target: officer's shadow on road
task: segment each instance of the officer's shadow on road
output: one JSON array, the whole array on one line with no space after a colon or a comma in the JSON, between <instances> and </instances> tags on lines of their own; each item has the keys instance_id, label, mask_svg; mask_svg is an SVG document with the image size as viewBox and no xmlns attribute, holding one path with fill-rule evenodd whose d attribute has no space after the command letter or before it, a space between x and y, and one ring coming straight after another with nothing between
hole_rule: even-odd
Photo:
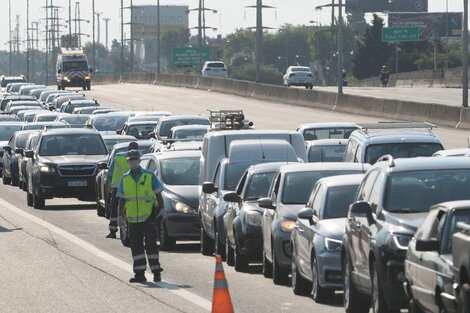
<instances>
[{"instance_id":1,"label":"officer's shadow on road","mask_svg":"<svg viewBox=\"0 0 470 313\"><path fill-rule=\"evenodd\" d=\"M92 210L96 210L96 204L74 204L70 205L47 205L44 210L47 211L81 211Z\"/></svg>"},{"instance_id":2,"label":"officer's shadow on road","mask_svg":"<svg viewBox=\"0 0 470 313\"><path fill-rule=\"evenodd\" d=\"M177 242L176 246L170 251L168 251L168 253L185 254L200 254L200 246L199 242Z\"/></svg>"}]
</instances>

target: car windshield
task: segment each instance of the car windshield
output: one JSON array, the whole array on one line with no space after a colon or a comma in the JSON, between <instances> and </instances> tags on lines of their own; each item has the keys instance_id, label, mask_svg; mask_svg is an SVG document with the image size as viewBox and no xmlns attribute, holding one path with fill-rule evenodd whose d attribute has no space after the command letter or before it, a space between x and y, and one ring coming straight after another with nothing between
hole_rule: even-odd
<instances>
[{"instance_id":1,"label":"car windshield","mask_svg":"<svg viewBox=\"0 0 470 313\"><path fill-rule=\"evenodd\" d=\"M84 125L89 118L90 117L85 115L83 116L72 115L70 116L62 117L61 116L60 121L65 122L71 125Z\"/></svg>"},{"instance_id":2,"label":"car windshield","mask_svg":"<svg viewBox=\"0 0 470 313\"><path fill-rule=\"evenodd\" d=\"M107 153L106 147L100 135L96 134L72 134L68 135L58 135L44 136L41 142L40 150L39 154L42 156L50 156L73 155L106 155Z\"/></svg>"},{"instance_id":3,"label":"car windshield","mask_svg":"<svg viewBox=\"0 0 470 313\"><path fill-rule=\"evenodd\" d=\"M168 185L198 185L199 181L200 160L199 157L182 157L180 158L175 158L165 159L161 161L161 175L164 183Z\"/></svg>"},{"instance_id":4,"label":"car windshield","mask_svg":"<svg viewBox=\"0 0 470 313\"><path fill-rule=\"evenodd\" d=\"M35 101L15 101L17 102L13 102L10 104L10 108L22 106L35 107L41 107L41 104L39 102Z\"/></svg>"},{"instance_id":5,"label":"car windshield","mask_svg":"<svg viewBox=\"0 0 470 313\"><path fill-rule=\"evenodd\" d=\"M350 186L343 186L333 187L329 188L327 193L325 205L323 213L323 219L340 218L346 217L348 213L349 206L354 200L357 191L358 185L352 185Z\"/></svg>"},{"instance_id":6,"label":"car windshield","mask_svg":"<svg viewBox=\"0 0 470 313\"><path fill-rule=\"evenodd\" d=\"M348 139L350 135L357 128L349 127L341 127L337 128L328 128L306 129L304 132L304 139L308 141L310 140L325 139Z\"/></svg>"},{"instance_id":7,"label":"car windshield","mask_svg":"<svg viewBox=\"0 0 470 313\"><path fill-rule=\"evenodd\" d=\"M366 150L365 163L374 164L382 156L389 154L396 158L409 158L423 156L432 156L435 152L443 149L442 145L437 143L389 143L385 144L377 144L368 146Z\"/></svg>"},{"instance_id":8,"label":"car windshield","mask_svg":"<svg viewBox=\"0 0 470 313\"><path fill-rule=\"evenodd\" d=\"M333 170L331 171L323 171L301 172L289 173L285 175L284 183L282 193L281 202L284 204L306 204L310 195L313 186L320 178L332 176L352 174L360 173L360 171L356 171L346 170L343 171L339 170Z\"/></svg>"},{"instance_id":9,"label":"car windshield","mask_svg":"<svg viewBox=\"0 0 470 313\"><path fill-rule=\"evenodd\" d=\"M63 70L64 72L69 71L88 71L88 65L86 61L65 61L67 62L63 62Z\"/></svg>"},{"instance_id":10,"label":"car windshield","mask_svg":"<svg viewBox=\"0 0 470 313\"><path fill-rule=\"evenodd\" d=\"M311 72L310 68L306 67L294 67L290 69L292 70L290 71L295 72Z\"/></svg>"},{"instance_id":11,"label":"car windshield","mask_svg":"<svg viewBox=\"0 0 470 313\"><path fill-rule=\"evenodd\" d=\"M8 141L15 132L20 130L22 126L20 125L0 125L0 141Z\"/></svg>"},{"instance_id":12,"label":"car windshield","mask_svg":"<svg viewBox=\"0 0 470 313\"><path fill-rule=\"evenodd\" d=\"M130 125L128 129L127 134L133 136L138 139L146 139L148 138L150 133L154 130L157 123L153 124L137 125Z\"/></svg>"},{"instance_id":13,"label":"car windshield","mask_svg":"<svg viewBox=\"0 0 470 313\"><path fill-rule=\"evenodd\" d=\"M50 124L46 122L37 122L39 123L35 123L27 124L23 126L22 130L42 130L47 127L47 129L53 129L66 128L70 128L70 126L69 125L60 123L61 124L57 124L54 122Z\"/></svg>"},{"instance_id":14,"label":"car windshield","mask_svg":"<svg viewBox=\"0 0 470 313\"><path fill-rule=\"evenodd\" d=\"M78 103L73 103L67 104L64 110L65 113L72 113L76 108L85 107L96 106L98 109L99 105L98 105L94 102L82 102Z\"/></svg>"},{"instance_id":15,"label":"car windshield","mask_svg":"<svg viewBox=\"0 0 470 313\"><path fill-rule=\"evenodd\" d=\"M232 191L236 188L241 177L248 167L258 162L252 161L254 162L249 162L235 163L227 164L225 170L225 176L223 190Z\"/></svg>"},{"instance_id":16,"label":"car windshield","mask_svg":"<svg viewBox=\"0 0 470 313\"><path fill-rule=\"evenodd\" d=\"M20 121L20 118L18 116L14 115L1 115L0 113L0 122L16 121Z\"/></svg>"},{"instance_id":17,"label":"car windshield","mask_svg":"<svg viewBox=\"0 0 470 313\"><path fill-rule=\"evenodd\" d=\"M7 86L7 85L11 83L15 83L19 82L18 83L26 81L22 78L14 78L10 79L6 78L1 81L1 87L3 88Z\"/></svg>"},{"instance_id":18,"label":"car windshield","mask_svg":"<svg viewBox=\"0 0 470 313\"><path fill-rule=\"evenodd\" d=\"M45 115L37 116L36 122L51 122L56 120L57 116L58 115L52 114L47 114L49 115Z\"/></svg>"},{"instance_id":19,"label":"car windshield","mask_svg":"<svg viewBox=\"0 0 470 313\"><path fill-rule=\"evenodd\" d=\"M113 116L103 115L99 117L94 119L93 120L92 124L95 129L99 131L115 131L123 128L124 125L128 119L128 116Z\"/></svg>"},{"instance_id":20,"label":"car windshield","mask_svg":"<svg viewBox=\"0 0 470 313\"><path fill-rule=\"evenodd\" d=\"M28 138L30 135L30 133L21 133L16 136L15 144L15 148L25 148L26 142Z\"/></svg>"},{"instance_id":21,"label":"car windshield","mask_svg":"<svg viewBox=\"0 0 470 313\"><path fill-rule=\"evenodd\" d=\"M174 134L174 138L177 139L203 139L204 136L207 131L206 129L180 129L182 130L177 130Z\"/></svg>"},{"instance_id":22,"label":"car windshield","mask_svg":"<svg viewBox=\"0 0 470 313\"><path fill-rule=\"evenodd\" d=\"M332 145L328 146L314 146L309 149L308 158L308 162L342 162L343 160L346 145Z\"/></svg>"},{"instance_id":23,"label":"car windshield","mask_svg":"<svg viewBox=\"0 0 470 313\"><path fill-rule=\"evenodd\" d=\"M455 233L459 231L459 229L456 224L460 222L466 223L470 223L470 209L465 209L463 210L457 210L453 213L452 218L449 224L448 231L443 235L441 246L442 250L442 254L452 254L452 238Z\"/></svg>"},{"instance_id":24,"label":"car windshield","mask_svg":"<svg viewBox=\"0 0 470 313\"><path fill-rule=\"evenodd\" d=\"M462 169L453 169L437 170L429 170L392 173L389 177L387 187L384 209L390 212L405 213L409 213L428 212L431 206L443 202L469 199L470 185L470 170Z\"/></svg>"},{"instance_id":25,"label":"car windshield","mask_svg":"<svg viewBox=\"0 0 470 313\"><path fill-rule=\"evenodd\" d=\"M163 121L160 127L159 134L159 136L164 136L164 137L168 136L169 133L171 129L172 128L176 126L189 125L210 125L210 121L209 120L201 119L186 119L182 120L179 120Z\"/></svg>"},{"instance_id":26,"label":"car windshield","mask_svg":"<svg viewBox=\"0 0 470 313\"><path fill-rule=\"evenodd\" d=\"M124 137L123 139L114 138L110 139L104 139L106 145L108 149L108 151L112 151L115 145L121 143L133 141L135 141L136 140L131 140L128 138ZM144 154L146 153L145 151Z\"/></svg>"},{"instance_id":27,"label":"car windshield","mask_svg":"<svg viewBox=\"0 0 470 313\"><path fill-rule=\"evenodd\" d=\"M275 172L269 172L256 174L252 175L250 180L246 189L246 193L245 198L249 201L257 200L260 198L267 197L268 195L269 189L273 179Z\"/></svg>"}]
</instances>

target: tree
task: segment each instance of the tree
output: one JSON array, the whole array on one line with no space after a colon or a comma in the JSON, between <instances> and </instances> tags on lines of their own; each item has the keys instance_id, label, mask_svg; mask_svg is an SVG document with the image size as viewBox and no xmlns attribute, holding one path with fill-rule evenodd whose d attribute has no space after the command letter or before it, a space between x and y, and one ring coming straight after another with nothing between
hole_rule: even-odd
<instances>
[{"instance_id":1,"label":"tree","mask_svg":"<svg viewBox=\"0 0 470 313\"><path fill-rule=\"evenodd\" d=\"M173 52L173 48L177 48L184 47L188 46L190 37L190 32L187 28L180 26L166 26L162 28L161 41L161 48L162 58L165 58L171 63Z\"/></svg>"},{"instance_id":2,"label":"tree","mask_svg":"<svg viewBox=\"0 0 470 313\"><path fill-rule=\"evenodd\" d=\"M363 40L358 42L357 49L357 54L354 55L353 62L353 73L356 78L362 79L378 75L383 64L387 65L392 54L393 47L386 43L382 42L382 31L384 24L383 19L374 14L372 25L368 26L365 34Z\"/></svg>"}]
</instances>

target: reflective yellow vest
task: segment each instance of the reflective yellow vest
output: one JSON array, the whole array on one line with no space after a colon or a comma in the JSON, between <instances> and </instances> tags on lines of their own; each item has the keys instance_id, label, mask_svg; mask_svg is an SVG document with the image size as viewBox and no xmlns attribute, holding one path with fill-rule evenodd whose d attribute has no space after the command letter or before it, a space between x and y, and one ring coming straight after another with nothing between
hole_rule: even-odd
<instances>
[{"instance_id":1,"label":"reflective yellow vest","mask_svg":"<svg viewBox=\"0 0 470 313\"><path fill-rule=\"evenodd\" d=\"M114 158L114 165L111 182L112 188L117 189L119 186L122 178L125 173L129 171L129 166L128 164L126 155L116 155Z\"/></svg>"},{"instance_id":2,"label":"reflective yellow vest","mask_svg":"<svg viewBox=\"0 0 470 313\"><path fill-rule=\"evenodd\" d=\"M139 181L136 183L130 172L124 175L122 179L123 187L123 193L126 200L125 206L126 210L126 216L129 223L143 223L151 214L156 201L154 192L152 188L152 176L150 173L142 172Z\"/></svg>"}]
</instances>

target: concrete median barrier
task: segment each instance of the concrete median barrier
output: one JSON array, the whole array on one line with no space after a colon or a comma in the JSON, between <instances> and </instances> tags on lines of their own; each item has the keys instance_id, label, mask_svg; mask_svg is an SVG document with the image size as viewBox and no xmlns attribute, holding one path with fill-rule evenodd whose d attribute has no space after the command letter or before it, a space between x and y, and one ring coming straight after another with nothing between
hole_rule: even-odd
<instances>
[{"instance_id":1,"label":"concrete median barrier","mask_svg":"<svg viewBox=\"0 0 470 313\"><path fill-rule=\"evenodd\" d=\"M428 121L436 124L451 127L455 127L460 120L461 114L461 107L453 106L449 106L434 104L429 104L430 108Z\"/></svg>"}]
</instances>

